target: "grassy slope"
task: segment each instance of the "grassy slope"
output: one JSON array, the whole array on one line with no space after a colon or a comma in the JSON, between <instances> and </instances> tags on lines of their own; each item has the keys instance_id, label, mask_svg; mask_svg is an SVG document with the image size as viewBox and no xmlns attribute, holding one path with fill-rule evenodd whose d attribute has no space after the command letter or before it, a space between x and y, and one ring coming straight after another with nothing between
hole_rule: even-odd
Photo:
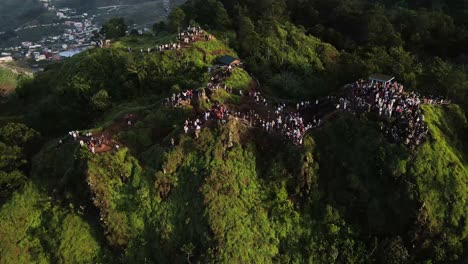
<instances>
[{"instance_id":1,"label":"grassy slope","mask_svg":"<svg viewBox=\"0 0 468 264\"><path fill-rule=\"evenodd\" d=\"M444 107L423 106L423 108L430 131L428 141L413 151L404 147L388 144L379 132L378 125L366 120L357 120L352 116L341 116L325 125L323 129L316 132L317 154L319 158L320 174L319 183L327 201L334 205L357 227L362 228L360 232L373 235L398 234L408 233L416 246L413 250L422 252L419 256L429 255L436 259L457 260L468 235L467 211L468 205L468 169L466 159L466 140L467 122L462 110L456 104Z\"/></svg>"},{"instance_id":2,"label":"grassy slope","mask_svg":"<svg viewBox=\"0 0 468 264\"><path fill-rule=\"evenodd\" d=\"M423 205L420 210L420 219L426 228L434 234L446 234L441 243L449 243L456 253L447 257L455 261L454 255L460 252L462 247L462 240L468 238L468 210L468 168L466 146L467 121L461 109L456 104L444 107L437 107L425 106L423 110L430 129L430 141L417 150L412 161L408 163L408 172L416 183L418 196Z\"/></svg>"},{"instance_id":3,"label":"grassy slope","mask_svg":"<svg viewBox=\"0 0 468 264\"><path fill-rule=\"evenodd\" d=\"M125 247L125 262L143 262L149 255L154 262L185 261L187 248L195 247L191 252L200 260L251 262L266 263L273 261L273 257L300 262L334 262L329 251L338 251L341 262L366 259L364 243L355 239L362 233L384 235L390 232L405 232L418 215L417 208L425 202L429 221L428 229L454 234L455 238L451 243L459 248L461 238L466 237L465 211L466 205L466 161L462 136L467 125L456 105L445 109L428 107L424 108L433 138L412 155L407 149L386 143L378 128L378 124L356 119L350 115L333 120L306 140L306 146L301 149L281 143L277 138L233 124L212 130L205 129L198 141L182 133L183 120L191 115L190 109L177 110L160 107L156 99L142 102L134 101L118 104L103 117L98 127L103 127L128 111L137 113L142 116L134 128L116 136L125 146L119 152L93 156L69 142L59 147L54 140L36 157L33 167L33 179L36 184L76 208L85 204L90 209L84 211L83 220L76 220L84 231L83 236L94 234L89 246L97 256L101 254L100 248L110 245L120 250ZM31 247L40 252L38 260L60 257L62 250L53 255L48 254L58 248L55 243L45 250L37 245L42 235L29 235L29 231L50 227L44 219L29 227L23 224L20 233L28 239L17 249L14 240L2 241L1 247L13 251ZM234 52L218 41L198 43L184 51L186 60L201 68L209 67L221 49L235 56ZM86 75L90 65L99 69L98 59L105 51L91 51L86 58L73 59L60 69L59 74L70 75L77 70ZM35 188L27 187L0 210L0 216L15 214L17 200L26 199L25 205L43 204L43 194L35 194ZM178 62L179 57L172 50L145 58L147 64L156 59ZM21 215L11 219L0 218L0 226L9 231L4 235L14 237L12 225L16 219L29 219ZM228 82L242 88L248 80L244 71L238 71ZM154 45L159 39L146 37L130 45ZM51 209L29 209L35 220ZM97 215L88 203L89 194L96 199L92 202L100 209ZM417 192L407 191L407 180L415 184ZM75 217L75 210L70 209L70 213L63 213L62 218ZM169 148L170 137L176 138L177 147ZM45 233L52 238L60 237L55 230ZM131 56L139 56L125 54L123 63L132 62ZM89 252L87 247L74 252ZM230 139L233 143L232 149L227 146ZM453 202L450 208L443 205ZM94 241L101 241L98 247Z\"/></svg>"},{"instance_id":4,"label":"grassy slope","mask_svg":"<svg viewBox=\"0 0 468 264\"><path fill-rule=\"evenodd\" d=\"M1 207L0 223L1 235L0 244L1 252L0 263L34 263L67 262L82 263L98 261L97 256L101 255L101 249L99 244L96 240L91 226L80 215L79 209L65 208L56 204L34 184L28 184L23 190L14 194L10 201Z\"/></svg>"},{"instance_id":5,"label":"grassy slope","mask_svg":"<svg viewBox=\"0 0 468 264\"><path fill-rule=\"evenodd\" d=\"M158 36L146 35L141 36L128 36L123 38L117 42L113 44L113 48L122 48L127 49L125 48L131 47L136 50L143 49L145 52L149 48L154 48L158 45L165 43L175 42L176 38L176 35L166 35Z\"/></svg>"},{"instance_id":6,"label":"grassy slope","mask_svg":"<svg viewBox=\"0 0 468 264\"><path fill-rule=\"evenodd\" d=\"M17 75L11 71L7 69L0 67L0 94L13 92L16 87L17 83Z\"/></svg>"}]
</instances>

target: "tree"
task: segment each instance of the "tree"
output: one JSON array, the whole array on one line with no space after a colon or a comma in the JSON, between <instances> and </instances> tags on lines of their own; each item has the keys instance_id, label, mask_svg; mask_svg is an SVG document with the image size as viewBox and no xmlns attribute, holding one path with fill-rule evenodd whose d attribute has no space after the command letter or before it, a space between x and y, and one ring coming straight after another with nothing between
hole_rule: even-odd
<instances>
[{"instance_id":1,"label":"tree","mask_svg":"<svg viewBox=\"0 0 468 264\"><path fill-rule=\"evenodd\" d=\"M105 35L107 38L114 39L126 36L127 26L125 23L124 18L113 18L107 22L103 25L101 30L101 34Z\"/></svg>"},{"instance_id":2,"label":"tree","mask_svg":"<svg viewBox=\"0 0 468 264\"><path fill-rule=\"evenodd\" d=\"M11 145L15 145L25 147L30 143L37 139L39 137L39 133L23 124L19 123L8 123L0 129L0 141L7 142Z\"/></svg>"},{"instance_id":3,"label":"tree","mask_svg":"<svg viewBox=\"0 0 468 264\"><path fill-rule=\"evenodd\" d=\"M195 246L191 243L187 243L189 244L184 244L181 249L181 251L187 255L187 261L189 264L191 263L190 259L193 255L194 249L195 251Z\"/></svg>"},{"instance_id":4,"label":"tree","mask_svg":"<svg viewBox=\"0 0 468 264\"><path fill-rule=\"evenodd\" d=\"M137 29L133 29L130 31L130 35L133 36L138 36L139 35L139 31Z\"/></svg>"},{"instance_id":5,"label":"tree","mask_svg":"<svg viewBox=\"0 0 468 264\"><path fill-rule=\"evenodd\" d=\"M92 104L95 109L99 111L103 111L107 109L108 109L111 104L111 99L107 91L103 89L104 90L101 90L93 96L92 95L91 102Z\"/></svg>"},{"instance_id":6,"label":"tree","mask_svg":"<svg viewBox=\"0 0 468 264\"><path fill-rule=\"evenodd\" d=\"M378 9L371 13L368 18L368 39L371 45L377 45L387 47L393 47L400 46L403 44L399 33L395 32L394 28L390 21L385 15L384 9Z\"/></svg>"},{"instance_id":7,"label":"tree","mask_svg":"<svg viewBox=\"0 0 468 264\"><path fill-rule=\"evenodd\" d=\"M1 128L0 129L0 197L2 198L7 196L12 191L17 189L25 183L27 179L25 174L28 156L33 154L36 141L39 137L39 133L23 124L13 123L9 123Z\"/></svg>"},{"instance_id":8,"label":"tree","mask_svg":"<svg viewBox=\"0 0 468 264\"><path fill-rule=\"evenodd\" d=\"M174 8L170 14L168 19L169 29L173 32L175 32L181 29L183 25L185 18L185 13L181 8L177 7L175 8Z\"/></svg>"},{"instance_id":9,"label":"tree","mask_svg":"<svg viewBox=\"0 0 468 264\"><path fill-rule=\"evenodd\" d=\"M382 251L383 251L380 256L380 263L389 264L403 264L408 263L410 257L408 252L403 243L402 237L398 236L390 240L385 241L383 247Z\"/></svg>"},{"instance_id":10,"label":"tree","mask_svg":"<svg viewBox=\"0 0 468 264\"><path fill-rule=\"evenodd\" d=\"M162 33L162 32L166 31L167 27L166 23L163 21L162 21L155 23L153 26L153 32L156 34Z\"/></svg>"},{"instance_id":11,"label":"tree","mask_svg":"<svg viewBox=\"0 0 468 264\"><path fill-rule=\"evenodd\" d=\"M229 16L224 6L221 2L216 0L213 0L208 2L213 4L214 27L219 29L223 29L229 26L230 25L230 21Z\"/></svg>"},{"instance_id":12,"label":"tree","mask_svg":"<svg viewBox=\"0 0 468 264\"><path fill-rule=\"evenodd\" d=\"M258 46L260 43L260 38L256 32L255 27L252 21L249 17L245 16L240 16L239 21L239 35L241 50L247 54L252 55L257 54L257 50Z\"/></svg>"}]
</instances>

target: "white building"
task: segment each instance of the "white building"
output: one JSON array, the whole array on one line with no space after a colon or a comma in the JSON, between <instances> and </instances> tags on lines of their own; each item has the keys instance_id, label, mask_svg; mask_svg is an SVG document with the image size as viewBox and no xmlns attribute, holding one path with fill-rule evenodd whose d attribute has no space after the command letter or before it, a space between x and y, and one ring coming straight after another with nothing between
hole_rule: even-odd
<instances>
[{"instance_id":1,"label":"white building","mask_svg":"<svg viewBox=\"0 0 468 264\"><path fill-rule=\"evenodd\" d=\"M44 55L40 55L36 57L35 56L35 60L36 62L46 60L46 56Z\"/></svg>"},{"instance_id":2,"label":"white building","mask_svg":"<svg viewBox=\"0 0 468 264\"><path fill-rule=\"evenodd\" d=\"M23 48L28 48L34 44L31 42L23 42L21 43Z\"/></svg>"},{"instance_id":3,"label":"white building","mask_svg":"<svg viewBox=\"0 0 468 264\"><path fill-rule=\"evenodd\" d=\"M13 58L11 56L7 56L5 57L0 57L0 63L11 62L13 61Z\"/></svg>"}]
</instances>

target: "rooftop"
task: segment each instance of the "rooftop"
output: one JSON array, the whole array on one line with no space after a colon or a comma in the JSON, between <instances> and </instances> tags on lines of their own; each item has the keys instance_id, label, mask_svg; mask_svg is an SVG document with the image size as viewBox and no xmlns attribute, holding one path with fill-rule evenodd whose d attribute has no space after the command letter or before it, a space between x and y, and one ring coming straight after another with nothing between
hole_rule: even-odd
<instances>
[{"instance_id":1,"label":"rooftop","mask_svg":"<svg viewBox=\"0 0 468 264\"><path fill-rule=\"evenodd\" d=\"M239 60L239 59L236 58L231 56L225 55L226 56L222 56L217 58L217 62L218 62L224 65L230 65L237 62L238 64Z\"/></svg>"},{"instance_id":2,"label":"rooftop","mask_svg":"<svg viewBox=\"0 0 468 264\"><path fill-rule=\"evenodd\" d=\"M383 82L389 82L395 79L395 77L387 75L381 74L373 74L369 76L369 79L372 80Z\"/></svg>"}]
</instances>

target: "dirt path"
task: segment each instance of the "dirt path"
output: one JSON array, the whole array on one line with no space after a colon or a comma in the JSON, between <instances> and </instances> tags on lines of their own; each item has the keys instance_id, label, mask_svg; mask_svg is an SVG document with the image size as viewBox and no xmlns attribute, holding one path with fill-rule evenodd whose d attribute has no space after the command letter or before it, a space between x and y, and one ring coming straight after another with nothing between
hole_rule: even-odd
<instances>
[{"instance_id":1,"label":"dirt path","mask_svg":"<svg viewBox=\"0 0 468 264\"><path fill-rule=\"evenodd\" d=\"M78 137L78 140L82 140L89 149L93 144L95 153L102 153L111 151L117 149L117 146L123 145L113 137L123 131L127 131L133 128L135 123L139 120L138 115L134 114L127 114L117 119L114 123L113 123L100 132L94 133L92 135L93 140L86 136L82 136ZM97 143L101 139L101 144L99 147Z\"/></svg>"}]
</instances>

